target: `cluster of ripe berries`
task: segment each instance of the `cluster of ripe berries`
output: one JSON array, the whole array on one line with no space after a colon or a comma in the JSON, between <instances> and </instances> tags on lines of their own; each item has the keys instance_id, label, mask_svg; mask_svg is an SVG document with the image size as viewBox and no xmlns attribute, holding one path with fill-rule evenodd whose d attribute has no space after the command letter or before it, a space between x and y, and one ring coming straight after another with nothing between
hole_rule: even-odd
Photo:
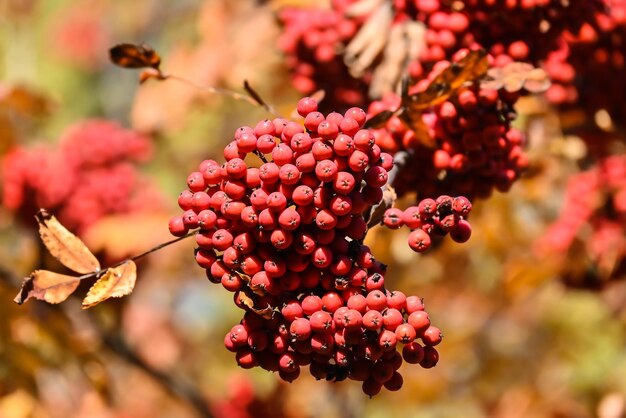
<instances>
[{"instance_id":1,"label":"cluster of ripe berries","mask_svg":"<svg viewBox=\"0 0 626 418\"><path fill-rule=\"evenodd\" d=\"M576 274L581 272L566 272L562 275L567 284L571 286L597 288L603 286L607 281L622 277L626 272L626 157L622 155L603 158L593 168L568 178L564 201L559 218L549 228L545 235L535 243L535 251L540 255L549 254L565 259L582 246L584 258L589 259L599 275ZM581 242L580 246L574 245L577 240Z\"/></svg>"},{"instance_id":2,"label":"cluster of ripe berries","mask_svg":"<svg viewBox=\"0 0 626 418\"><path fill-rule=\"evenodd\" d=\"M394 184L399 195L414 191L421 197L437 196L446 193L460 194L471 199L489 197L494 189L506 193L528 165L528 159L524 151L525 137L520 131L510 126L516 115L512 107L520 95L520 91L510 92L503 89L484 89L479 82L474 82L468 86L462 87L445 101L425 110L421 115L428 140L424 141L395 115L381 128L373 131L377 143L384 151L395 153L400 150L409 150L415 169L403 171ZM383 100L371 102L367 115L371 117L385 110L394 110L400 106L400 97L390 93ZM450 61L439 62L426 78L411 89L412 93L421 91L439 74L450 66ZM463 49L457 56L462 58Z\"/></svg>"},{"instance_id":3,"label":"cluster of ripe berries","mask_svg":"<svg viewBox=\"0 0 626 418\"><path fill-rule=\"evenodd\" d=\"M502 67L514 61L519 61L539 65L552 53L562 48L568 37L574 37L591 27L606 28L601 19L612 19L612 14L621 17L621 2L606 0L581 1L541 0L500 1L478 0L455 2L436 0L383 0L368 3L374 6L367 8L356 0L332 0L330 9L304 8L284 8L279 17L284 29L280 43L292 74L295 87L306 94L321 88L330 91L342 91L344 97L352 99L343 103L354 105L357 98L367 99L366 91L375 67L384 61L384 50L379 51L378 56L370 58L371 68L356 78L351 76L342 56L347 47L374 16L380 16L381 9L387 8L392 15L388 26L378 25L378 38L388 39L397 26L410 22L417 22L425 26L419 53L406 69L414 81L426 76L439 61L451 58L461 48L486 49L494 59L494 66ZM341 94L331 98L334 108L341 108ZM332 68L333 78L327 79L328 68ZM404 45L390 45L389 48L404 48Z\"/></svg>"},{"instance_id":4,"label":"cluster of ripe berries","mask_svg":"<svg viewBox=\"0 0 626 418\"><path fill-rule=\"evenodd\" d=\"M595 20L592 24L585 24L578 33L564 36L559 48L548 55L545 61L544 66L554 83L545 95L550 102L568 108L574 105L581 107L592 115L600 109L606 109L614 120L623 121L626 116L622 103L626 88L623 74L626 67L626 4L622 1L608 1L607 12L594 14Z\"/></svg>"},{"instance_id":5,"label":"cluster of ripe berries","mask_svg":"<svg viewBox=\"0 0 626 418\"><path fill-rule=\"evenodd\" d=\"M308 95L320 89L326 91L325 103L336 110L352 106L361 106L367 102L368 82L351 76L341 56L337 52L340 47L347 44L355 35L360 23L345 16L343 8L338 9L296 8L283 8L277 16L284 29L279 39L279 45L285 56L286 65L290 69L293 85L301 94Z\"/></svg>"},{"instance_id":6,"label":"cluster of ripe berries","mask_svg":"<svg viewBox=\"0 0 626 418\"><path fill-rule=\"evenodd\" d=\"M278 373L287 382L299 377L301 367L308 365L312 375L319 379L340 380L348 377L362 382L365 394L374 395L384 387L396 391L402 384L402 377L397 371L403 361L433 368L439 358L435 346L442 340L439 329L431 325L420 298L389 290L384 286L386 266L376 260L367 246L361 243L367 231L366 217L371 207L380 203L393 165L393 156L381 151L370 131L362 128L367 118L363 109L352 108L343 114L318 112L316 100L305 98L298 102L297 111L304 119L304 124L279 118L259 122L256 127L240 127L224 150L225 164L206 159L187 179L188 189L180 194L178 202L184 212L169 221L171 234L181 236L196 228L196 262L207 271L208 279L234 293L235 303L247 312L225 337L225 346L235 353L238 364L245 369L258 366ZM404 211L390 208L383 214L382 223L391 228L406 226L412 229L409 245L417 251L424 251L430 244L430 234L449 234L460 243L470 237L469 225L465 219L472 206L466 198L442 196L437 200L427 199ZM397 350L398 344L404 344L401 355Z\"/></svg>"},{"instance_id":7,"label":"cluster of ripe berries","mask_svg":"<svg viewBox=\"0 0 626 418\"><path fill-rule=\"evenodd\" d=\"M148 137L109 121L96 119L82 122L72 126L62 135L58 149L42 146L27 148L15 148L6 155L2 162L2 205L19 215L27 225L33 225L32 214L42 207L51 211L70 230L80 233L102 217L111 214L145 211L145 202L150 200L153 208L162 204L162 197L156 188L138 172L138 165L152 157L152 142Z\"/></svg>"}]
</instances>

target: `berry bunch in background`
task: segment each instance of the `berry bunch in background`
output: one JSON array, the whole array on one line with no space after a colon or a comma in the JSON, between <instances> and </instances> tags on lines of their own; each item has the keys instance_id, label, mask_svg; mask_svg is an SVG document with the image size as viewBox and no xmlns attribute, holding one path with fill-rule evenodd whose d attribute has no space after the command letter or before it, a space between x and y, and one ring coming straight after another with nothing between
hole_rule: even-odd
<instances>
[{"instance_id":1,"label":"berry bunch in background","mask_svg":"<svg viewBox=\"0 0 626 418\"><path fill-rule=\"evenodd\" d=\"M513 107L520 95L520 91L508 91L503 88L498 90L484 87L475 79L451 95L447 100L428 108L420 116L424 126L424 132L416 132L397 116L393 116L384 126L374 131L376 142L383 150L394 154L402 150L409 153L411 169L402 170L393 184L399 195L416 191L418 198L435 197L442 194L460 194L472 199L489 197L493 189L506 193L527 166L528 161L524 151L524 135L510 125L516 114ZM468 50L460 50L453 62L441 61L429 75L412 89L413 93L422 91L443 71L449 70ZM370 104L368 117L372 118L383 111L396 109L400 106L401 98L389 93L382 101L375 101Z\"/></svg>"},{"instance_id":2,"label":"berry bunch in background","mask_svg":"<svg viewBox=\"0 0 626 418\"><path fill-rule=\"evenodd\" d=\"M432 325L420 298L389 289L385 284L386 266L376 260L363 241L376 206L381 204L394 163L391 155L381 151L372 132L363 128L367 116L361 108L352 108L343 114L332 112L326 115L319 113L316 100L305 98L298 103L298 112L304 119L304 124L279 118L261 121L254 127L240 127L224 150L225 164L206 159L187 178L188 189L179 194L178 204L184 212L170 220L169 228L173 235L182 236L196 229L196 262L207 271L208 279L234 293L235 303L246 311L241 323L234 326L224 339L225 346L235 353L238 364L244 368L258 367L277 372L286 382L296 379L305 365L317 379L340 380L348 377L363 382L363 391L371 396L385 388L397 391L402 385L402 377L397 371L403 361L429 368L438 362L438 353L434 347L442 340L440 330ZM431 235L450 235L459 242L467 241L471 231L466 219L472 206L465 197L440 196L437 200L427 199L408 209L387 208L379 221L394 230L404 225L412 229L408 245L419 253L430 247Z\"/></svg>"},{"instance_id":3,"label":"berry bunch in background","mask_svg":"<svg viewBox=\"0 0 626 418\"><path fill-rule=\"evenodd\" d=\"M559 49L549 54L545 62L545 67L554 82L546 96L551 103L568 108L578 106L593 115L600 110L606 110L616 123L622 124L626 115L623 109L622 100L626 91L623 75L625 66L626 48L626 4L619 1L609 2L610 12L606 14L598 14L596 18L597 25L585 25L579 34L565 37Z\"/></svg>"},{"instance_id":4,"label":"berry bunch in background","mask_svg":"<svg viewBox=\"0 0 626 418\"><path fill-rule=\"evenodd\" d=\"M163 204L160 194L137 170L139 164L148 160L152 152L152 143L148 137L105 120L90 120L72 126L62 135L59 145L55 149L43 146L28 148L19 147L5 155L2 166L2 205L22 217L25 224L32 225L32 216L43 206L56 215L63 224L72 230L80 233L105 215L145 210L147 201L152 207L159 207Z\"/></svg>"},{"instance_id":5,"label":"berry bunch in background","mask_svg":"<svg viewBox=\"0 0 626 418\"><path fill-rule=\"evenodd\" d=\"M574 253L578 259L589 260L590 264L584 267L584 272L577 271L565 272L564 277L565 281L572 286L596 288L602 287L608 281L622 276L626 271L626 155L616 155L603 158L592 168L569 178L561 211L559 218L537 242L535 248L538 254L550 254L563 258Z\"/></svg>"},{"instance_id":6,"label":"berry bunch in background","mask_svg":"<svg viewBox=\"0 0 626 418\"><path fill-rule=\"evenodd\" d=\"M380 98L386 93L397 91L401 80L408 73L414 82L424 78L440 60L450 60L460 48L485 49L493 58L493 66L502 67L514 61L528 62L538 67L555 51L562 49L567 38L582 35L598 25L611 34L611 28L601 24L613 15L620 15L620 5L604 0L577 2L563 2L558 0L493 2L489 1L445 2L437 0L398 0L356 1L334 0L330 9L304 8L284 8L279 17L284 29L281 43L296 89L306 94L321 88L334 92L352 91L350 95L333 95L331 106L338 108L368 102L357 102L365 89L369 89L369 98Z\"/></svg>"},{"instance_id":7,"label":"berry bunch in background","mask_svg":"<svg viewBox=\"0 0 626 418\"><path fill-rule=\"evenodd\" d=\"M333 106L357 106L366 103L368 85L366 81L355 78L350 75L338 52L339 48L353 38L357 30L359 23L342 15L344 10L330 9L315 9L285 8L279 14L278 18L285 29L279 41L280 47L285 54L287 66L291 69L293 86L301 93L307 95L321 89L327 93L324 105Z\"/></svg>"}]
</instances>

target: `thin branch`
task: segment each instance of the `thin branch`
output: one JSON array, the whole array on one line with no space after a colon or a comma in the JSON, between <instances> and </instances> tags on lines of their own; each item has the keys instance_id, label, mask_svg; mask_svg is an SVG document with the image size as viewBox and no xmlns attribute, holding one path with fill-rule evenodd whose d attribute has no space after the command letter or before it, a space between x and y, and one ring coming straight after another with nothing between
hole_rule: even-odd
<instances>
[{"instance_id":1,"label":"thin branch","mask_svg":"<svg viewBox=\"0 0 626 418\"><path fill-rule=\"evenodd\" d=\"M154 379L159 382L164 389L172 395L187 402L201 417L208 418L213 418L214 416L210 410L208 400L204 399L193 385L181 379L154 368L136 354L134 350L129 346L123 337L117 333L105 333L99 325L98 328L105 344L117 355L121 357L131 364L137 367Z\"/></svg>"},{"instance_id":2,"label":"thin branch","mask_svg":"<svg viewBox=\"0 0 626 418\"><path fill-rule=\"evenodd\" d=\"M199 231L192 231L183 236L176 238L166 242L162 243L143 252L137 255L132 256L114 264L105 268L77 277L77 280L82 280L100 276L104 274L108 269L117 267L129 261L134 261L144 257L163 248L178 242L189 237L196 235Z\"/></svg>"},{"instance_id":3,"label":"thin branch","mask_svg":"<svg viewBox=\"0 0 626 418\"><path fill-rule=\"evenodd\" d=\"M250 86L246 80L244 83L244 87L248 93L248 95L239 93L235 91L217 87L201 85L182 77L175 75L161 73L159 79L164 80L170 79L175 80L194 88L210 93L219 94L230 97L236 100L240 100L257 107L262 107L271 114L277 117L279 117L274 108L266 103Z\"/></svg>"}]
</instances>

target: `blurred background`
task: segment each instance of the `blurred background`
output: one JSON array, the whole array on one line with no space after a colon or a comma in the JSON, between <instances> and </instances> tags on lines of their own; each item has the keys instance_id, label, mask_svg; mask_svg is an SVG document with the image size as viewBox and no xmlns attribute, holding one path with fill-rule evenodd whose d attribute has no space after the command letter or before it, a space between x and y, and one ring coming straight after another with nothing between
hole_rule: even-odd
<instances>
[{"instance_id":1,"label":"blurred background","mask_svg":"<svg viewBox=\"0 0 626 418\"><path fill-rule=\"evenodd\" d=\"M178 211L176 200L188 174L205 158L221 159L223 146L231 141L235 128L269 117L264 109L172 81L138 83L138 73L113 66L108 59L108 48L121 42L148 42L163 58L162 69L200 84L242 91L244 79L282 114L291 114L301 93L293 86L278 41L281 32L276 13L285 6L310 6L313 1L139 0L129 2L97 0L0 0L0 145L2 198L0 211L0 417L325 417L587 417L626 418L626 287L623 264L625 192L626 168L620 119L604 111L592 114L554 107L541 95L524 97L515 105L519 115L514 124L528 135L529 168L511 190L474 203L472 239L463 246L448 240L424 255L413 253L406 244L408 231L371 230L367 241L377 258L389 265L388 281L403 292L424 297L428 311L445 334L438 366L431 370L403 365L404 388L367 399L357 382L319 383L305 373L291 385L260 369L241 370L223 344L223 336L242 316L226 289L211 285L193 259L193 242L188 239L141 260L137 287L130 297L110 300L84 312L77 297L56 306L33 300L20 307L12 302L22 279L36 268L59 268L40 245L33 216L38 207L57 207L60 220L78 234L105 264L114 262L170 239L166 222ZM564 211L582 203L593 207L569 222ZM611 153L591 157L591 150L599 143L610 144ZM92 138L90 147L78 147L82 137ZM601 187L616 184L609 193Z\"/></svg>"}]
</instances>

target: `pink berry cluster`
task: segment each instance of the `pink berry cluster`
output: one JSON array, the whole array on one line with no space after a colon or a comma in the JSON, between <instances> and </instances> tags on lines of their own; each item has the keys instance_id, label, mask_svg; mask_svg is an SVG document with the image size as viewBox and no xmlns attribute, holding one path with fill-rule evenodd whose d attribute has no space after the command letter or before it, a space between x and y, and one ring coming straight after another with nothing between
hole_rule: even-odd
<instances>
[{"instance_id":1,"label":"pink berry cluster","mask_svg":"<svg viewBox=\"0 0 626 418\"><path fill-rule=\"evenodd\" d=\"M421 197L432 197L444 194L456 194L466 196L470 199L488 197L494 188L502 192L508 191L529 163L524 150L524 135L510 126L515 114L513 107L521 92L510 92L503 89L497 90L484 88L477 82L462 88L447 100L426 110L421 116L426 128L427 141L422 140L395 115L382 128L374 130L375 141L382 149L394 154L400 150L409 150L412 160L411 169L401 171L393 185L399 194L414 191ZM373 101L368 108L368 116L372 117L384 110L397 109L400 105L400 97L390 94L381 101ZM450 61L440 61L427 77L415 86L413 92L421 91L441 72L450 66ZM462 50L456 57L462 57L468 50Z\"/></svg>"},{"instance_id":2,"label":"pink berry cluster","mask_svg":"<svg viewBox=\"0 0 626 418\"><path fill-rule=\"evenodd\" d=\"M8 153L2 161L2 205L23 217L26 224L32 224L32 217L40 207L44 207L56 215L65 226L79 233L106 214L131 212L145 208L145 202L150 201L157 206L161 205L161 197L154 187L137 172L137 165L150 157L152 150L150 138L131 130L125 129L113 122L102 120L89 120L70 127L62 136L58 149L42 146L30 148L17 148Z\"/></svg>"},{"instance_id":3,"label":"pink berry cluster","mask_svg":"<svg viewBox=\"0 0 626 418\"><path fill-rule=\"evenodd\" d=\"M392 391L402 386L402 377L397 371L403 361L429 368L438 362L438 353L434 347L442 340L440 330L432 325L420 298L389 290L385 285L386 266L376 260L368 247L361 242L367 231L366 215L372 206L381 202L393 161L392 156L381 151L372 132L363 128L367 116L362 109L352 108L344 113L320 114L316 100L305 98L298 102L297 111L304 119L304 124L279 118L259 122L255 127L240 127L224 150L225 164L206 159L187 178L188 189L180 194L178 202L184 213L171 218L169 226L172 235L181 236L196 228L196 262L206 270L209 280L234 293L235 303L246 311L240 324L234 326L224 339L227 349L235 352L238 364L244 368L258 367L277 372L286 382L296 379L305 365L317 379L340 380L348 377L363 382L363 392L374 396L383 386ZM387 210L382 223L394 228L406 225L414 230L409 244L418 251L424 251L435 228L461 236L468 227L464 220L471 207L467 199L444 197L438 201L423 201L419 207L401 211ZM402 344L402 354L396 349Z\"/></svg>"},{"instance_id":4,"label":"pink berry cluster","mask_svg":"<svg viewBox=\"0 0 626 418\"><path fill-rule=\"evenodd\" d=\"M334 108L338 108L342 106L358 106L366 102L368 85L366 81L357 79L351 76L341 57L337 52L339 48L355 35L359 23L344 16L342 9L286 8L281 10L278 17L285 30L279 40L279 45L285 56L286 65L290 69L293 85L301 94L308 95L322 89L326 92L325 105Z\"/></svg>"},{"instance_id":5,"label":"pink berry cluster","mask_svg":"<svg viewBox=\"0 0 626 418\"><path fill-rule=\"evenodd\" d=\"M576 241L582 242L586 255L597 268L609 262L613 265L605 272L604 280L616 278L626 273L626 155L614 155L602 159L592 168L569 178L560 217L537 242L534 248L538 254L553 254L565 257L573 249ZM597 287L603 284L603 280L595 280L590 283L578 283L572 278L571 285Z\"/></svg>"}]
</instances>

